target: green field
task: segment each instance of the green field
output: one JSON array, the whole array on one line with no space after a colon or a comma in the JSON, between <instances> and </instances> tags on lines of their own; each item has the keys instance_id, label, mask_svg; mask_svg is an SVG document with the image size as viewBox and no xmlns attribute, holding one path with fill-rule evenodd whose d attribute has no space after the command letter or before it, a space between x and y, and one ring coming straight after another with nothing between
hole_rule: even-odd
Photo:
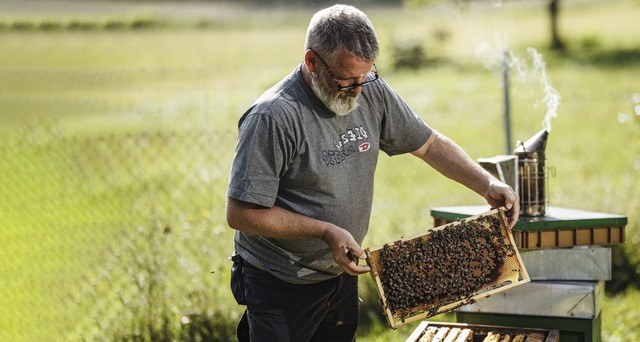
<instances>
[{"instance_id":1,"label":"green field","mask_svg":"<svg viewBox=\"0 0 640 342\"><path fill-rule=\"evenodd\" d=\"M107 18L90 13L77 20L72 15L0 13L0 204L0 341L151 340L229 340L242 309L235 304L227 287L233 238L224 216L225 190L236 137L236 120L260 93L300 63L306 25L315 9L253 11L234 7L229 16L192 14L188 19L145 14L142 26L128 15L115 14ZM410 9L365 7L377 29L383 47L378 71L427 123L454 139L475 159L505 153L503 126L503 86L498 62L508 48L526 70L511 69L511 103L513 138L523 141L539 131L546 110L543 87L533 69L526 48L533 47L543 54L548 80L562 97L547 145L547 163L554 171L549 180L551 205L627 215L626 245L616 247L614 277L603 310L603 341L640 340L638 275L640 231L640 45L640 6L637 1L567 2L561 13L561 34L569 49L565 53L549 52L548 20L543 4L535 2ZM370 233L363 246L374 246L433 227L429 207L483 203L476 195L427 168L410 156L380 156ZM362 276L363 320L359 341L405 340L414 325L390 332L385 326L370 279ZM421 47L431 64L417 69L396 69L402 47ZM106 25L123 16L116 28Z\"/></svg>"}]
</instances>

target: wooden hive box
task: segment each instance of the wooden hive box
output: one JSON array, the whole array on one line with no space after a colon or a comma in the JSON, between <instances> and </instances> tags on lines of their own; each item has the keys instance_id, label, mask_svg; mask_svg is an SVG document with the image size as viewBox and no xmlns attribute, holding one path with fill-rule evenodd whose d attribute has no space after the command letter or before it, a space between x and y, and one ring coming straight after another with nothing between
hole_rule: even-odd
<instances>
[{"instance_id":1,"label":"wooden hive box","mask_svg":"<svg viewBox=\"0 0 640 342\"><path fill-rule=\"evenodd\" d=\"M489 296L493 294L530 281L506 221L504 207L435 228L422 233L374 248L366 248L367 262L389 325L393 330L401 325L449 311Z\"/></svg>"},{"instance_id":2,"label":"wooden hive box","mask_svg":"<svg viewBox=\"0 0 640 342\"><path fill-rule=\"evenodd\" d=\"M559 331L557 330L505 327L489 325L476 325L460 323L447 323L422 321L405 342L421 342L450 341L454 342L483 341L517 342L521 341L534 342L555 342L559 341Z\"/></svg>"}]
</instances>

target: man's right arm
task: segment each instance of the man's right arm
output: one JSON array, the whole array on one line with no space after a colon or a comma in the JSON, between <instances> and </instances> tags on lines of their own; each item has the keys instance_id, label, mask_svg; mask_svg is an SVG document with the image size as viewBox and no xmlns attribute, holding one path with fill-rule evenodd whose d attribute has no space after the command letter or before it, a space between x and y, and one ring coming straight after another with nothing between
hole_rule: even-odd
<instances>
[{"instance_id":1,"label":"man's right arm","mask_svg":"<svg viewBox=\"0 0 640 342\"><path fill-rule=\"evenodd\" d=\"M363 259L365 254L349 232L331 223L315 219L289 211L279 207L275 206L269 208L228 197L226 209L227 222L230 227L236 230L272 238L287 239L322 239L331 249L334 260L348 273L353 275L369 272L369 266L358 266L349 256L348 252Z\"/></svg>"}]
</instances>

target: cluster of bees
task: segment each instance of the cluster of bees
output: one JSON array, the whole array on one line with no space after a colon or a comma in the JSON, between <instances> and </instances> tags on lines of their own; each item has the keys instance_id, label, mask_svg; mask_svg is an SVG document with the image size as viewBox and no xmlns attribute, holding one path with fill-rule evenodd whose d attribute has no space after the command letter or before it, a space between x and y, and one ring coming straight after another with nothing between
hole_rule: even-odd
<instances>
[{"instance_id":1,"label":"cluster of bees","mask_svg":"<svg viewBox=\"0 0 640 342\"><path fill-rule=\"evenodd\" d=\"M533 339L528 339L526 335L521 335L523 334L512 336L508 334L502 334L495 332L489 332L487 336L483 339L483 342L520 342L529 341L533 342Z\"/></svg>"},{"instance_id":2,"label":"cluster of bees","mask_svg":"<svg viewBox=\"0 0 640 342\"><path fill-rule=\"evenodd\" d=\"M506 244L500 229L500 220L492 216L486 216L474 221L462 221L454 225L431 231L425 236L384 245L380 252L380 262L382 267L379 273L380 281L387 300L388 307L394 316L403 318L417 311L430 312L434 315L439 307L446 304L473 297L479 290L491 285L498 277L506 256L512 256L514 252L511 244Z\"/></svg>"}]
</instances>

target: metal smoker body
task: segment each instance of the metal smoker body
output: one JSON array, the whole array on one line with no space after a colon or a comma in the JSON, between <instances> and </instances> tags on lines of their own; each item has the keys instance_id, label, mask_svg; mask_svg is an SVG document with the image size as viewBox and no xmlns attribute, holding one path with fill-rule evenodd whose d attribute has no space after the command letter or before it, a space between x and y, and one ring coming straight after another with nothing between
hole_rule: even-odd
<instances>
[{"instance_id":1,"label":"metal smoker body","mask_svg":"<svg viewBox=\"0 0 640 342\"><path fill-rule=\"evenodd\" d=\"M545 216L548 203L547 196L547 192L545 160L545 151L548 134L547 130L542 130L523 143L518 141L514 152L518 159L518 167L519 189L521 215L526 216Z\"/></svg>"}]
</instances>

